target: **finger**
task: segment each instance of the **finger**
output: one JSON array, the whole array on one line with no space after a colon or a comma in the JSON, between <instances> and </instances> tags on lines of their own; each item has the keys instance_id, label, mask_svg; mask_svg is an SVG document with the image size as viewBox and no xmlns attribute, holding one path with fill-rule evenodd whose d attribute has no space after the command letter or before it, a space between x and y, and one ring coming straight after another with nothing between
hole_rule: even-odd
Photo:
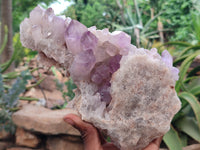
<instances>
[{"instance_id":1,"label":"finger","mask_svg":"<svg viewBox=\"0 0 200 150\"><path fill-rule=\"evenodd\" d=\"M159 147L160 147L161 141L162 143L163 136L161 137L156 139L152 141L153 143Z\"/></svg>"},{"instance_id":2,"label":"finger","mask_svg":"<svg viewBox=\"0 0 200 150\"><path fill-rule=\"evenodd\" d=\"M110 143L107 143L103 145L103 150L119 150L114 144Z\"/></svg>"},{"instance_id":3,"label":"finger","mask_svg":"<svg viewBox=\"0 0 200 150\"><path fill-rule=\"evenodd\" d=\"M152 141L144 150L159 150L160 144L162 140L162 137L158 138Z\"/></svg>"},{"instance_id":4,"label":"finger","mask_svg":"<svg viewBox=\"0 0 200 150\"><path fill-rule=\"evenodd\" d=\"M97 128L97 132L98 132L101 143L102 146L104 144L108 142L105 140L103 133L102 135L102 131L101 133Z\"/></svg>"},{"instance_id":5,"label":"finger","mask_svg":"<svg viewBox=\"0 0 200 150\"><path fill-rule=\"evenodd\" d=\"M101 144L97 130L97 129L90 124L85 122L81 120L81 118L76 115L72 114L68 114L68 115L64 117L64 119L65 121L73 126L80 131L81 134L84 142L84 149L87 150L102 150L101 145Z\"/></svg>"}]
</instances>

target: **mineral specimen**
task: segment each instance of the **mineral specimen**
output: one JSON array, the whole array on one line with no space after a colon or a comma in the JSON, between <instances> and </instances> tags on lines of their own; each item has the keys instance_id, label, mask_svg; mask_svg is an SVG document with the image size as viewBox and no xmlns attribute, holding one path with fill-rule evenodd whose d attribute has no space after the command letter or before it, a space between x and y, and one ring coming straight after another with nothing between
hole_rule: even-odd
<instances>
[{"instance_id":1,"label":"mineral specimen","mask_svg":"<svg viewBox=\"0 0 200 150\"><path fill-rule=\"evenodd\" d=\"M38 5L30 14L30 18L23 21L20 26L21 41L24 46L39 51L40 62L49 66L54 65L63 66L78 86L74 100L70 102L69 106L76 110L81 115L82 119L92 123L98 128L107 133L115 144L122 150L139 150L145 147L154 139L165 134L169 130L171 120L180 108L180 102L174 88L176 80L178 80L178 69L172 66L172 58L168 51L164 50L161 56L158 54L156 49L147 50L142 48L137 48L131 44L131 40L130 36L123 32L117 31L110 33L108 29L98 30L94 27L88 28L79 22L66 17L55 16L51 8L45 10Z\"/></svg>"}]
</instances>

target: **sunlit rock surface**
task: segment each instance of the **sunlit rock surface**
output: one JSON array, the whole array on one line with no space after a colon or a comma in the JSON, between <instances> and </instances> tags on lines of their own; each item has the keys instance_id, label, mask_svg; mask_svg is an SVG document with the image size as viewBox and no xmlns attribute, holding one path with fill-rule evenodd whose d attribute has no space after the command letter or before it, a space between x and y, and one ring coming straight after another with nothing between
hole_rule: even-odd
<instances>
[{"instance_id":1,"label":"sunlit rock surface","mask_svg":"<svg viewBox=\"0 0 200 150\"><path fill-rule=\"evenodd\" d=\"M78 86L74 100L69 105L81 115L83 119L92 123L98 128L107 133L118 147L122 150L128 150L132 149L139 150L145 147L154 139L163 135L169 130L171 120L180 108L180 102L174 88L176 80L178 80L178 69L172 66L172 58L168 51L164 50L161 56L158 54L156 49L147 50L141 48L139 49L132 45L130 36L123 32L117 31L110 33L108 29L98 30L94 27L88 28L79 22L68 18L55 16L51 8L45 10L38 5L30 14L30 18L26 19L21 23L20 28L21 41L24 46L30 48L39 52L40 62L48 66L55 65L64 67Z\"/></svg>"}]
</instances>

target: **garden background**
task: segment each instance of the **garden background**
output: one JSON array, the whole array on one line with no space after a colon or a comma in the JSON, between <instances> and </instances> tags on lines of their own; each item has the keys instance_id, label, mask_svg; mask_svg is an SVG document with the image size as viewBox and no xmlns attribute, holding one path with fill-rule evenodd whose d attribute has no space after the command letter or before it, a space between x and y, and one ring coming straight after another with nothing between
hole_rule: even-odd
<instances>
[{"instance_id":1,"label":"garden background","mask_svg":"<svg viewBox=\"0 0 200 150\"><path fill-rule=\"evenodd\" d=\"M182 103L181 110L175 116L172 121L170 131L163 137L163 141L161 147L173 150L179 150L189 145L197 145L200 141L200 49L200 0L64 0L70 4L66 9L62 11L59 15L63 15L79 21L88 27L95 26L99 29L107 28L111 31L120 30L129 34L132 38L132 43L138 47L142 47L148 49L157 48L160 54L165 48L172 54L174 61L174 66L178 67L180 71L179 75L179 79L176 84L175 89ZM9 133L9 138L0 138L0 142L5 141L15 141L16 126L12 120L12 114L20 109L24 103L32 103L45 106L50 109L60 109L65 108L67 102L74 97L73 91L76 87L71 79L64 76L65 72L63 69L57 69L54 67L43 69L36 60L37 53L23 47L20 42L19 27L24 18L28 17L31 10L39 4L43 7L47 8L58 1L55 0L1 0L0 3L1 8L0 23L1 30L0 35L0 131ZM54 87L49 87L50 83ZM50 93L53 93L54 99Z\"/></svg>"}]
</instances>

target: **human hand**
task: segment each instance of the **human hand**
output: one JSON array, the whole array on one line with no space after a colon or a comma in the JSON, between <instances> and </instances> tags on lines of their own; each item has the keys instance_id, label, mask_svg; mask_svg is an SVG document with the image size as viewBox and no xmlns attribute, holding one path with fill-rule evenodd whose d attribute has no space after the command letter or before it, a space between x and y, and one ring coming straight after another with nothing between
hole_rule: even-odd
<instances>
[{"instance_id":1,"label":"human hand","mask_svg":"<svg viewBox=\"0 0 200 150\"><path fill-rule=\"evenodd\" d=\"M84 150L120 150L112 143L110 143L106 142L106 141L98 130L92 125L88 123L81 120L81 118L76 115L72 114L68 114L68 115L64 117L64 121L65 121L80 131L82 137L84 142ZM159 150L160 144L162 140L162 136L161 138L156 139L149 144L144 150Z\"/></svg>"}]
</instances>

